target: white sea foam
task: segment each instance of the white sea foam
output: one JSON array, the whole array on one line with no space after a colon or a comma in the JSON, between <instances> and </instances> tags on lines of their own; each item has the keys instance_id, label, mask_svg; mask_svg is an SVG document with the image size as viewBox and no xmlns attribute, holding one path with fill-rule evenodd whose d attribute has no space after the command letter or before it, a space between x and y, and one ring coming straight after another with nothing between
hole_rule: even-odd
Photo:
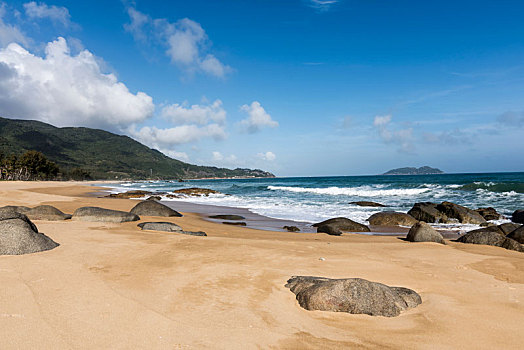
<instances>
[{"instance_id":1,"label":"white sea foam","mask_svg":"<svg viewBox=\"0 0 524 350\"><path fill-rule=\"evenodd\" d=\"M371 197L394 196L407 196L418 195L430 191L430 189L426 188L396 189L379 189L369 186L362 186L351 188L330 187L324 188L308 188L300 187L278 186L268 186L268 190L279 191L285 191L299 193L309 193L329 195L343 195L350 196Z\"/></svg>"}]
</instances>

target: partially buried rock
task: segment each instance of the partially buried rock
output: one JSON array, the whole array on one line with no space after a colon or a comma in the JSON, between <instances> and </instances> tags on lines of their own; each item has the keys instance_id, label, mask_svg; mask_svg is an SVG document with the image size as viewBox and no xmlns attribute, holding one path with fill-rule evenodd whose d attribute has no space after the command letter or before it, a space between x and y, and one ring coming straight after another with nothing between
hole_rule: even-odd
<instances>
[{"instance_id":1,"label":"partially buried rock","mask_svg":"<svg viewBox=\"0 0 524 350\"><path fill-rule=\"evenodd\" d=\"M502 217L501 216L493 207L488 207L486 208L479 208L475 210L478 213L486 220L498 220Z\"/></svg>"},{"instance_id":2,"label":"partially buried rock","mask_svg":"<svg viewBox=\"0 0 524 350\"><path fill-rule=\"evenodd\" d=\"M245 217L238 215L213 215L208 217L213 219L228 220L234 220L232 221L239 220L244 220L245 218Z\"/></svg>"},{"instance_id":3,"label":"partially buried rock","mask_svg":"<svg viewBox=\"0 0 524 350\"><path fill-rule=\"evenodd\" d=\"M0 211L2 209L10 210L24 214L28 212L28 211L32 209L26 206L18 206L10 205L8 206L0 207Z\"/></svg>"},{"instance_id":4,"label":"partially buried rock","mask_svg":"<svg viewBox=\"0 0 524 350\"><path fill-rule=\"evenodd\" d=\"M157 193L149 191L139 190L132 190L122 193L115 193L107 195L106 197L115 198L129 199L140 198L144 197L144 196L157 194Z\"/></svg>"},{"instance_id":5,"label":"partially buried rock","mask_svg":"<svg viewBox=\"0 0 524 350\"><path fill-rule=\"evenodd\" d=\"M163 198L159 196L151 196L146 199L147 200L152 200L159 201Z\"/></svg>"},{"instance_id":6,"label":"partially buried rock","mask_svg":"<svg viewBox=\"0 0 524 350\"><path fill-rule=\"evenodd\" d=\"M349 204L353 204L358 206L367 207L386 207L385 205L378 203L370 201L358 201L354 202L350 202Z\"/></svg>"},{"instance_id":7,"label":"partially buried rock","mask_svg":"<svg viewBox=\"0 0 524 350\"><path fill-rule=\"evenodd\" d=\"M222 224L237 226L245 226L248 225L244 222L222 222Z\"/></svg>"},{"instance_id":8,"label":"partially buried rock","mask_svg":"<svg viewBox=\"0 0 524 350\"><path fill-rule=\"evenodd\" d=\"M131 209L130 213L138 215L149 216L174 217L182 217L182 214L181 214L167 206L161 203L154 201L142 201Z\"/></svg>"},{"instance_id":9,"label":"partially buried rock","mask_svg":"<svg viewBox=\"0 0 524 350\"><path fill-rule=\"evenodd\" d=\"M58 243L54 242L51 238L37 231L36 226L24 215L11 210L2 210L0 213L0 255L18 255L34 253L49 250L58 246Z\"/></svg>"},{"instance_id":10,"label":"partially buried rock","mask_svg":"<svg viewBox=\"0 0 524 350\"><path fill-rule=\"evenodd\" d=\"M298 227L294 226L283 226L283 229L287 230L289 232L300 232L300 229Z\"/></svg>"},{"instance_id":11,"label":"partially buried rock","mask_svg":"<svg viewBox=\"0 0 524 350\"><path fill-rule=\"evenodd\" d=\"M458 238L457 241L463 243L476 244L496 246L515 251L524 252L524 249L521 244L514 240L505 236L499 232L486 229L479 229L477 230L473 230Z\"/></svg>"},{"instance_id":12,"label":"partially buried rock","mask_svg":"<svg viewBox=\"0 0 524 350\"><path fill-rule=\"evenodd\" d=\"M337 279L331 279L319 277L301 276L294 276L285 284L295 295L301 307L308 310L315 310L339 312L345 312L353 314L365 314L373 316L382 316L391 317L398 316L404 310L415 307L422 302L420 296L413 290L401 287L393 287L359 278Z\"/></svg>"},{"instance_id":13,"label":"partially buried rock","mask_svg":"<svg viewBox=\"0 0 524 350\"><path fill-rule=\"evenodd\" d=\"M498 226L501 231L506 235L523 226L523 225L518 224L514 223L505 223Z\"/></svg>"},{"instance_id":14,"label":"partially buried rock","mask_svg":"<svg viewBox=\"0 0 524 350\"><path fill-rule=\"evenodd\" d=\"M479 225L487 221L478 213L478 212L457 204L445 201L438 205L437 209L445 214L449 218L453 218L457 219L461 223L466 223Z\"/></svg>"},{"instance_id":15,"label":"partially buried rock","mask_svg":"<svg viewBox=\"0 0 524 350\"><path fill-rule=\"evenodd\" d=\"M399 212L387 211L383 211L385 212L380 212L373 215L369 217L367 221L372 225L381 226L411 226L418 222L417 220L410 215L403 213Z\"/></svg>"},{"instance_id":16,"label":"partially buried rock","mask_svg":"<svg viewBox=\"0 0 524 350\"><path fill-rule=\"evenodd\" d=\"M415 219L419 221L423 221L429 223L448 223L448 217L443 213L437 209L437 204L430 202L420 202L414 204L413 208L408 211L408 214L415 218Z\"/></svg>"},{"instance_id":17,"label":"partially buried rock","mask_svg":"<svg viewBox=\"0 0 524 350\"><path fill-rule=\"evenodd\" d=\"M434 229L428 224L422 221L413 225L409 231L407 235L406 239L411 242L434 242L442 244L446 244L441 234Z\"/></svg>"},{"instance_id":18,"label":"partially buried rock","mask_svg":"<svg viewBox=\"0 0 524 350\"><path fill-rule=\"evenodd\" d=\"M520 243L520 244L524 244L524 226L520 226L522 227L518 228L507 235L507 237L516 241Z\"/></svg>"},{"instance_id":19,"label":"partially buried rock","mask_svg":"<svg viewBox=\"0 0 524 350\"><path fill-rule=\"evenodd\" d=\"M521 210L516 210L512 215L512 221L516 223L524 224L524 210L520 209Z\"/></svg>"},{"instance_id":20,"label":"partially buried rock","mask_svg":"<svg viewBox=\"0 0 524 350\"><path fill-rule=\"evenodd\" d=\"M322 233L326 233L330 235L340 235L344 232L370 232L370 229L366 226L344 217L335 218L326 220L319 223L313 224L312 226L317 228L317 232Z\"/></svg>"},{"instance_id":21,"label":"partially buried rock","mask_svg":"<svg viewBox=\"0 0 524 350\"><path fill-rule=\"evenodd\" d=\"M185 231L179 226L173 223L167 222L145 222L137 225L139 227L143 230L161 231L166 232L171 232L189 235L198 236L208 236L205 232L200 231L196 232L190 231Z\"/></svg>"},{"instance_id":22,"label":"partially buried rock","mask_svg":"<svg viewBox=\"0 0 524 350\"><path fill-rule=\"evenodd\" d=\"M31 220L35 220L58 221L71 219L71 214L66 214L54 207L49 205L41 205L27 211L26 214Z\"/></svg>"},{"instance_id":23,"label":"partially buried rock","mask_svg":"<svg viewBox=\"0 0 524 350\"><path fill-rule=\"evenodd\" d=\"M132 221L136 221L140 220L139 216L135 214L123 211L113 210L97 207L81 207L76 210L72 216L72 220L82 221L97 222L106 222L119 223Z\"/></svg>"}]
</instances>

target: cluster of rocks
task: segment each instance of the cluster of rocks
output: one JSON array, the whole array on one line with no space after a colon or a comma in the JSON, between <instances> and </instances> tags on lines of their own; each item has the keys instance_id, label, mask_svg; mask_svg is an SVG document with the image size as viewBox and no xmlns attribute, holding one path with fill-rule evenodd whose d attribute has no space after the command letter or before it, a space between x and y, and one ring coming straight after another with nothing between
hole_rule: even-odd
<instances>
[{"instance_id":1,"label":"cluster of rocks","mask_svg":"<svg viewBox=\"0 0 524 350\"><path fill-rule=\"evenodd\" d=\"M209 196L211 194L222 194L219 192L214 190L203 188L184 188L168 192L157 192L141 190L131 190L126 192L120 193L114 193L104 196L110 198L131 199L135 199L139 198L148 197L147 199L156 200L161 200L162 196L169 198L181 198L190 196L191 197Z\"/></svg>"}]
</instances>

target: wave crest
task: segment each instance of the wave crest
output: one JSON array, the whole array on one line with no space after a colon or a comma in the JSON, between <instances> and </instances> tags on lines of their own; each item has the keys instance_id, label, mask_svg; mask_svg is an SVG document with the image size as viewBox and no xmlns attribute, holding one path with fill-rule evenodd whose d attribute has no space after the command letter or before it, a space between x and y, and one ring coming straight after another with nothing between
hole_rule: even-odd
<instances>
[{"instance_id":1,"label":"wave crest","mask_svg":"<svg viewBox=\"0 0 524 350\"><path fill-rule=\"evenodd\" d=\"M267 189L275 191L283 191L299 193L308 193L328 195L338 196L339 195L369 197L394 196L411 196L416 195L430 191L429 188L394 189L375 189L369 186L363 186L352 188L329 187L325 188L308 188L300 187L278 186L268 186Z\"/></svg>"}]
</instances>

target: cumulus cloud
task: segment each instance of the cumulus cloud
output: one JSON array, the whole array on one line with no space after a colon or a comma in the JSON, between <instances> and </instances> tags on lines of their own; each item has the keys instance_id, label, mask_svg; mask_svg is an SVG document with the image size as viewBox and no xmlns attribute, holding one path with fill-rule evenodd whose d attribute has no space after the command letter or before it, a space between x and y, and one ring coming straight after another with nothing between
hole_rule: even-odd
<instances>
[{"instance_id":1,"label":"cumulus cloud","mask_svg":"<svg viewBox=\"0 0 524 350\"><path fill-rule=\"evenodd\" d=\"M276 155L272 152L270 151L268 151L264 153L259 153L257 154L258 158L259 158L266 161L273 161L276 159Z\"/></svg>"},{"instance_id":2,"label":"cumulus cloud","mask_svg":"<svg viewBox=\"0 0 524 350\"><path fill-rule=\"evenodd\" d=\"M172 23L165 19L154 19L147 15L140 12L133 7L127 9L130 18L130 22L124 25L125 30L131 33L136 41L143 43L150 41L154 41L160 44L166 48L165 52L172 62L189 73L199 72L222 78L232 71L231 67L223 63L211 53L208 51L212 44L205 31L199 23L188 18L184 18Z\"/></svg>"},{"instance_id":3,"label":"cumulus cloud","mask_svg":"<svg viewBox=\"0 0 524 350\"><path fill-rule=\"evenodd\" d=\"M237 156L233 154L231 154L227 157L225 156L221 153L217 151L213 151L212 154L212 161L216 163L216 164L227 165L236 165L238 160Z\"/></svg>"},{"instance_id":4,"label":"cumulus cloud","mask_svg":"<svg viewBox=\"0 0 524 350\"><path fill-rule=\"evenodd\" d=\"M218 99L208 105L199 105L197 104L189 106L187 101L181 104L172 104L164 107L161 112L161 116L175 124L187 124L192 123L200 125L204 125L212 121L221 124L225 123L227 114L223 107L222 101Z\"/></svg>"},{"instance_id":5,"label":"cumulus cloud","mask_svg":"<svg viewBox=\"0 0 524 350\"><path fill-rule=\"evenodd\" d=\"M139 129L133 126L128 131L134 138L149 146L160 150L163 149L170 149L174 146L197 141L203 138L208 138L210 137L216 140L224 140L227 136L223 126L216 124L209 124L201 127L196 125L182 125L171 128L159 129L161 128L145 126Z\"/></svg>"},{"instance_id":6,"label":"cumulus cloud","mask_svg":"<svg viewBox=\"0 0 524 350\"><path fill-rule=\"evenodd\" d=\"M250 105L244 104L246 105L241 106L241 111L248 113L248 118L241 121L240 124L243 129L249 133L255 133L267 127L272 128L278 127L278 122L273 120L270 115L265 110L258 101L253 101Z\"/></svg>"},{"instance_id":7,"label":"cumulus cloud","mask_svg":"<svg viewBox=\"0 0 524 350\"><path fill-rule=\"evenodd\" d=\"M70 14L67 8L54 6L55 5L49 6L44 3L37 3L33 1L24 4L25 14L31 19L48 19L54 23L59 23L66 27L70 27L72 23Z\"/></svg>"},{"instance_id":8,"label":"cumulus cloud","mask_svg":"<svg viewBox=\"0 0 524 350\"><path fill-rule=\"evenodd\" d=\"M405 152L413 152L412 139L412 128L393 130L391 129L391 125L392 115L386 115L384 116L376 116L374 119L373 126L375 127L383 141L388 144L395 144L399 146L399 150Z\"/></svg>"},{"instance_id":9,"label":"cumulus cloud","mask_svg":"<svg viewBox=\"0 0 524 350\"><path fill-rule=\"evenodd\" d=\"M6 20L7 5L0 1L0 46L3 47L11 43L17 43L22 44L27 46L29 40L22 32L18 26L11 24L7 23Z\"/></svg>"},{"instance_id":10,"label":"cumulus cloud","mask_svg":"<svg viewBox=\"0 0 524 350\"><path fill-rule=\"evenodd\" d=\"M26 119L37 119L58 126L87 126L115 130L121 129L133 123L142 122L153 115L154 105L151 97L143 92L133 93L113 74L103 74L97 59L91 52L84 50L76 55L71 55L69 47L65 39L60 37L55 41L48 43L43 57L35 55L18 45L13 43L0 50L0 63L2 67L0 77L0 114L8 117Z\"/></svg>"},{"instance_id":11,"label":"cumulus cloud","mask_svg":"<svg viewBox=\"0 0 524 350\"><path fill-rule=\"evenodd\" d=\"M497 121L502 124L507 126L516 127L520 128L520 127L524 126L524 111L518 112L509 111L502 114L497 117Z\"/></svg>"}]
</instances>

